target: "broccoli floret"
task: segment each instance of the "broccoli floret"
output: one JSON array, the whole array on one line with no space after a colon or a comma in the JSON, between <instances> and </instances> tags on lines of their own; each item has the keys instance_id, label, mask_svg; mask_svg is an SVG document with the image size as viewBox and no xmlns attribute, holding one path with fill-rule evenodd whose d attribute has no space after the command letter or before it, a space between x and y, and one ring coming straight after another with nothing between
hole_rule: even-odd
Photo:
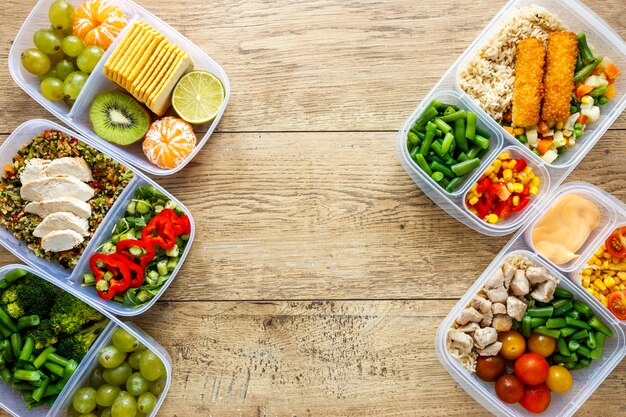
<instances>
[{"instance_id":1,"label":"broccoli floret","mask_svg":"<svg viewBox=\"0 0 626 417\"><path fill-rule=\"evenodd\" d=\"M26 315L37 315L41 317L48 317L51 308L57 297L57 290L53 285L41 278L30 274L11 286L3 292L0 298L0 304L12 318L17 319Z\"/></svg>"},{"instance_id":2,"label":"broccoli floret","mask_svg":"<svg viewBox=\"0 0 626 417\"><path fill-rule=\"evenodd\" d=\"M58 339L56 335L52 330L52 328L50 320L43 320L37 327L29 331L27 335L33 338L35 342L35 349L40 350L44 349L49 346L53 345L57 343Z\"/></svg>"},{"instance_id":3,"label":"broccoli floret","mask_svg":"<svg viewBox=\"0 0 626 417\"><path fill-rule=\"evenodd\" d=\"M102 319L103 315L74 296L68 293L61 293L55 302L50 313L50 317L53 331L57 334L73 334L79 331L86 324L93 321L98 321Z\"/></svg>"},{"instance_id":4,"label":"broccoli floret","mask_svg":"<svg viewBox=\"0 0 626 417\"><path fill-rule=\"evenodd\" d=\"M79 362L84 358L99 335L109 322L109 319L104 319L87 328L83 329L72 335L64 338L56 346L58 354L68 359L73 359Z\"/></svg>"}]
</instances>

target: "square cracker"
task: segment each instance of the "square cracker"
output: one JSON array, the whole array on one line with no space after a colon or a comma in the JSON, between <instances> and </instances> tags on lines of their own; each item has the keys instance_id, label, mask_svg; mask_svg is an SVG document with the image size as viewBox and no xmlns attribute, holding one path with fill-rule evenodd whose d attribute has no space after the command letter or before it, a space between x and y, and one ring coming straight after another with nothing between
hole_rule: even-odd
<instances>
[{"instance_id":1,"label":"square cracker","mask_svg":"<svg viewBox=\"0 0 626 417\"><path fill-rule=\"evenodd\" d=\"M191 58L186 52L183 57L180 57L175 66L169 73L166 79L165 79L160 83L160 87L154 92L147 102L148 107L155 113L161 117L168 109L171 105L172 94L176 85L180 79L193 65Z\"/></svg>"},{"instance_id":2,"label":"square cracker","mask_svg":"<svg viewBox=\"0 0 626 417\"><path fill-rule=\"evenodd\" d=\"M162 39L158 44L154 51L149 57L148 61L144 64L140 71L132 78L134 74L131 74L130 84L128 87L128 91L135 95L138 87L149 75L154 68L157 63L162 59L166 51L167 46L169 43L166 39Z\"/></svg>"},{"instance_id":3,"label":"square cracker","mask_svg":"<svg viewBox=\"0 0 626 417\"><path fill-rule=\"evenodd\" d=\"M145 79L141 81L135 92L136 92L136 98L145 103L147 95L146 94L148 90L156 79L163 76L163 73L172 65L173 49L173 45L168 42L163 53L163 55L159 61L155 63L153 67L147 75Z\"/></svg>"},{"instance_id":4,"label":"square cracker","mask_svg":"<svg viewBox=\"0 0 626 417\"><path fill-rule=\"evenodd\" d=\"M140 27L136 22L126 33L124 37L116 47L111 56L110 56L105 64L104 69L105 76L113 80L115 72L113 70L119 62L120 58L124 55L139 31Z\"/></svg>"},{"instance_id":5,"label":"square cracker","mask_svg":"<svg viewBox=\"0 0 626 417\"><path fill-rule=\"evenodd\" d=\"M127 76L131 71L135 62L141 57L142 53L153 38L154 34L149 30L144 29L140 37L137 41L135 46L127 53L126 58L119 66L119 72L117 76L119 81L118 84L125 88L125 84Z\"/></svg>"},{"instance_id":6,"label":"square cracker","mask_svg":"<svg viewBox=\"0 0 626 417\"><path fill-rule=\"evenodd\" d=\"M159 88L160 84L168 75L173 69L177 63L180 58L176 54L175 47L176 47L173 43L170 48L170 53L169 57L165 63L155 72L152 78L145 86L145 91L142 92L143 96L144 103L147 103L148 99L150 98L151 94Z\"/></svg>"},{"instance_id":7,"label":"square cracker","mask_svg":"<svg viewBox=\"0 0 626 417\"><path fill-rule=\"evenodd\" d=\"M142 52L132 59L128 74L122 74L125 77L124 82L125 83L124 87L128 90L130 90L133 81L143 69L154 53L158 46L163 40L164 36L158 33L157 35L147 42Z\"/></svg>"}]
</instances>

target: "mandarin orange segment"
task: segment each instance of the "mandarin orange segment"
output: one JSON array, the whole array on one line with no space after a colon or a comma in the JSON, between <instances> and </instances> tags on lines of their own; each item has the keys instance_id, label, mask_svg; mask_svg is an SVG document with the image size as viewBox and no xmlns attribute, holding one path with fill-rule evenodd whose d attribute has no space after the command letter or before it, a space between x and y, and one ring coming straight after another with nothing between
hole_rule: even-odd
<instances>
[{"instance_id":1,"label":"mandarin orange segment","mask_svg":"<svg viewBox=\"0 0 626 417\"><path fill-rule=\"evenodd\" d=\"M153 123L146 135L143 144L143 150L150 162L163 169L171 169L175 168L185 161L194 150L196 146L197 139L190 124L180 119L173 117L166 117Z\"/></svg>"},{"instance_id":2,"label":"mandarin orange segment","mask_svg":"<svg viewBox=\"0 0 626 417\"><path fill-rule=\"evenodd\" d=\"M76 10L72 30L74 35L82 39L87 46L96 45L106 50L112 43L126 25L127 21L124 11L119 7L105 1L96 0L92 0L83 3Z\"/></svg>"}]
</instances>

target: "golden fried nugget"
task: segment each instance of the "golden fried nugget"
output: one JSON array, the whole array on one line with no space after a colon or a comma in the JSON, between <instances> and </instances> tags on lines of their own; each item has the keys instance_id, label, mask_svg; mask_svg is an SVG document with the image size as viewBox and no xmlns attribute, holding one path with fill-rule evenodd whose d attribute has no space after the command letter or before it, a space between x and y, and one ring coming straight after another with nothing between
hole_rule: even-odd
<instances>
[{"instance_id":1,"label":"golden fried nugget","mask_svg":"<svg viewBox=\"0 0 626 417\"><path fill-rule=\"evenodd\" d=\"M519 127L526 127L534 125L539 122L540 116L541 103L544 91L543 82L545 58L545 48L543 42L535 38L521 40L517 45L515 68L515 79L513 95L512 118L513 125Z\"/></svg>"},{"instance_id":2,"label":"golden fried nugget","mask_svg":"<svg viewBox=\"0 0 626 417\"><path fill-rule=\"evenodd\" d=\"M579 52L577 38L575 34L570 32L553 32L548 37L546 60L546 68L544 80L545 94L543 103L542 116L543 120L550 122L555 121L566 121L570 115L570 104L574 87L574 76L576 60Z\"/></svg>"}]
</instances>

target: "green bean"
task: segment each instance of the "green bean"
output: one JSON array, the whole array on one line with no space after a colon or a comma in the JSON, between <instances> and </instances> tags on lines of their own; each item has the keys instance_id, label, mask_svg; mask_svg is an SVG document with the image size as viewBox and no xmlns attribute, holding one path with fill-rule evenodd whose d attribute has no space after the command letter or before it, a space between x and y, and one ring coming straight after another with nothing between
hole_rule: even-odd
<instances>
[{"instance_id":1,"label":"green bean","mask_svg":"<svg viewBox=\"0 0 626 417\"><path fill-rule=\"evenodd\" d=\"M570 350L568 349L567 342L563 337L559 337L557 340L557 347L559 351L560 354L566 356L570 356L571 354Z\"/></svg>"},{"instance_id":2,"label":"green bean","mask_svg":"<svg viewBox=\"0 0 626 417\"><path fill-rule=\"evenodd\" d=\"M591 308L585 303L577 300L573 300L574 309L584 316L589 317L593 315Z\"/></svg>"},{"instance_id":3,"label":"green bean","mask_svg":"<svg viewBox=\"0 0 626 417\"><path fill-rule=\"evenodd\" d=\"M13 377L14 379L19 380L31 382L39 381L41 379L41 375L39 371L32 371L20 369L19 369L14 372Z\"/></svg>"},{"instance_id":4,"label":"green bean","mask_svg":"<svg viewBox=\"0 0 626 417\"><path fill-rule=\"evenodd\" d=\"M600 333L596 333L596 346L591 352L591 358L593 359L597 359L597 360L601 359L603 350L605 345L605 341L607 336L603 333L599 332Z\"/></svg>"},{"instance_id":5,"label":"green bean","mask_svg":"<svg viewBox=\"0 0 626 417\"><path fill-rule=\"evenodd\" d=\"M428 175L432 175L432 171L430 167L426 161L423 154L417 152L416 157L416 161L417 163L424 172Z\"/></svg>"},{"instance_id":6,"label":"green bean","mask_svg":"<svg viewBox=\"0 0 626 417\"><path fill-rule=\"evenodd\" d=\"M37 402L41 401L41 400L46 389L49 384L50 380L49 378L45 377L43 380L42 384L38 387L32 392L32 399Z\"/></svg>"},{"instance_id":7,"label":"green bean","mask_svg":"<svg viewBox=\"0 0 626 417\"><path fill-rule=\"evenodd\" d=\"M22 278L28 274L27 271L20 268L9 271L5 274L3 279L0 283L0 290L6 289L10 286L16 281Z\"/></svg>"},{"instance_id":8,"label":"green bean","mask_svg":"<svg viewBox=\"0 0 626 417\"><path fill-rule=\"evenodd\" d=\"M588 358L592 358L592 354L591 350L586 347L581 345L577 351L577 353L584 356Z\"/></svg>"},{"instance_id":9,"label":"green bean","mask_svg":"<svg viewBox=\"0 0 626 417\"><path fill-rule=\"evenodd\" d=\"M33 362L33 364L38 370L46 362L48 357L50 354L55 352L57 350L52 346L50 346L43 350L37 357Z\"/></svg>"},{"instance_id":10,"label":"green bean","mask_svg":"<svg viewBox=\"0 0 626 417\"><path fill-rule=\"evenodd\" d=\"M594 59L594 56L589 47L587 43L586 37L586 33L581 33L577 35L578 44L578 48L580 52L580 56L585 60L590 60Z\"/></svg>"},{"instance_id":11,"label":"green bean","mask_svg":"<svg viewBox=\"0 0 626 417\"><path fill-rule=\"evenodd\" d=\"M436 117L437 117L438 113L436 108L431 106L430 107L426 109L413 125L416 130L420 130L424 128L429 121Z\"/></svg>"},{"instance_id":12,"label":"green bean","mask_svg":"<svg viewBox=\"0 0 626 417\"><path fill-rule=\"evenodd\" d=\"M63 377L64 372L64 368L61 366L56 364L49 361L44 364L44 367L54 374L60 377Z\"/></svg>"},{"instance_id":13,"label":"green bean","mask_svg":"<svg viewBox=\"0 0 626 417\"><path fill-rule=\"evenodd\" d=\"M449 185L450 181L446 178L444 177L439 183L443 188L447 190L447 188ZM449 192L451 192L450 190Z\"/></svg>"},{"instance_id":14,"label":"green bean","mask_svg":"<svg viewBox=\"0 0 626 417\"><path fill-rule=\"evenodd\" d=\"M468 158L471 159L476 158L481 151L482 150L479 146L475 146L471 148L467 154Z\"/></svg>"},{"instance_id":15,"label":"green bean","mask_svg":"<svg viewBox=\"0 0 626 417\"><path fill-rule=\"evenodd\" d=\"M549 329L560 329L567 326L565 319L561 318L549 318L546 323L546 327Z\"/></svg>"},{"instance_id":16,"label":"green bean","mask_svg":"<svg viewBox=\"0 0 626 417\"><path fill-rule=\"evenodd\" d=\"M554 309L551 305L546 307L538 307L530 308L528 309L526 314L530 316L531 317L552 317L552 316Z\"/></svg>"},{"instance_id":17,"label":"green bean","mask_svg":"<svg viewBox=\"0 0 626 417\"><path fill-rule=\"evenodd\" d=\"M561 334L563 337L567 337L579 331L579 329L575 327L566 327L561 329Z\"/></svg>"},{"instance_id":18,"label":"green bean","mask_svg":"<svg viewBox=\"0 0 626 417\"><path fill-rule=\"evenodd\" d=\"M560 338L560 330L552 329L548 329L548 328L544 326L540 326L534 329L533 328L533 332L552 337L556 339Z\"/></svg>"},{"instance_id":19,"label":"green bean","mask_svg":"<svg viewBox=\"0 0 626 417\"><path fill-rule=\"evenodd\" d=\"M457 160L458 162L462 162L467 160L469 159L467 155L463 152L458 155Z\"/></svg>"},{"instance_id":20,"label":"green bean","mask_svg":"<svg viewBox=\"0 0 626 417\"><path fill-rule=\"evenodd\" d=\"M573 294L569 291L563 288L556 288L554 292L554 297L560 299L573 299Z\"/></svg>"},{"instance_id":21,"label":"green bean","mask_svg":"<svg viewBox=\"0 0 626 417\"><path fill-rule=\"evenodd\" d=\"M410 155L411 159L415 160L417 154L418 154L420 146L416 146L411 150ZM85 274L84 279L84 284L88 285L88 282L95 283L95 275L92 279L92 277L88 277L87 274Z\"/></svg>"},{"instance_id":22,"label":"green bean","mask_svg":"<svg viewBox=\"0 0 626 417\"><path fill-rule=\"evenodd\" d=\"M409 144L416 145L417 145L420 143L420 139L416 133L410 131L407 135L407 138L409 142Z\"/></svg>"},{"instance_id":23,"label":"green bean","mask_svg":"<svg viewBox=\"0 0 626 417\"><path fill-rule=\"evenodd\" d=\"M440 118L436 118L435 117L434 122L440 131L442 131L445 135L445 133L449 133L452 129L453 128Z\"/></svg>"},{"instance_id":24,"label":"green bean","mask_svg":"<svg viewBox=\"0 0 626 417\"><path fill-rule=\"evenodd\" d=\"M488 149L490 144L489 140L477 134L476 134L474 138L472 139L468 139L471 141L482 149Z\"/></svg>"},{"instance_id":25,"label":"green bean","mask_svg":"<svg viewBox=\"0 0 626 417\"><path fill-rule=\"evenodd\" d=\"M476 129L476 134L477 134L486 139L490 139L492 135L491 134L491 133L483 129L481 129L477 124Z\"/></svg>"},{"instance_id":26,"label":"green bean","mask_svg":"<svg viewBox=\"0 0 626 417\"><path fill-rule=\"evenodd\" d=\"M531 318L531 327L533 328L545 325L548 320L547 318Z\"/></svg>"},{"instance_id":27,"label":"green bean","mask_svg":"<svg viewBox=\"0 0 626 417\"><path fill-rule=\"evenodd\" d=\"M443 158L445 158L447 153L442 150L442 142L437 140L432 143L431 148L436 154Z\"/></svg>"},{"instance_id":28,"label":"green bean","mask_svg":"<svg viewBox=\"0 0 626 417\"><path fill-rule=\"evenodd\" d=\"M463 178L461 177L457 177L453 179L449 182L449 183L445 188L447 192L452 193L456 188L463 180Z\"/></svg>"},{"instance_id":29,"label":"green bean","mask_svg":"<svg viewBox=\"0 0 626 417\"><path fill-rule=\"evenodd\" d=\"M25 341L22 349L19 356L18 360L27 361L28 361L30 357L33 352L35 343L33 338L29 336L30 337L27 337Z\"/></svg>"},{"instance_id":30,"label":"green bean","mask_svg":"<svg viewBox=\"0 0 626 417\"><path fill-rule=\"evenodd\" d=\"M459 119L465 119L472 113L470 112L466 112L466 111L462 109L460 110L459 110L454 113L440 117L441 120L447 123L453 122Z\"/></svg>"},{"instance_id":31,"label":"green bean","mask_svg":"<svg viewBox=\"0 0 626 417\"><path fill-rule=\"evenodd\" d=\"M589 333L589 335L586 342L588 348L592 350L596 348L597 347L597 343L596 336L595 332L590 330Z\"/></svg>"},{"instance_id":32,"label":"green bean","mask_svg":"<svg viewBox=\"0 0 626 417\"><path fill-rule=\"evenodd\" d=\"M473 141L475 139L476 131L477 118L476 114L472 112L468 112L467 115L467 122L465 136L468 139Z\"/></svg>"},{"instance_id":33,"label":"green bean","mask_svg":"<svg viewBox=\"0 0 626 417\"><path fill-rule=\"evenodd\" d=\"M568 347L571 352L573 352L577 351L580 346L580 343L576 340L570 340L568 343Z\"/></svg>"},{"instance_id":34,"label":"green bean","mask_svg":"<svg viewBox=\"0 0 626 417\"><path fill-rule=\"evenodd\" d=\"M12 376L10 370L9 370L5 368L1 370L0 371L0 376L5 384L9 384L11 382Z\"/></svg>"},{"instance_id":35,"label":"green bean","mask_svg":"<svg viewBox=\"0 0 626 417\"><path fill-rule=\"evenodd\" d=\"M597 105L602 106L608 103L609 101L609 99L604 95L603 95L599 97L596 102Z\"/></svg>"},{"instance_id":36,"label":"green bean","mask_svg":"<svg viewBox=\"0 0 626 417\"><path fill-rule=\"evenodd\" d=\"M458 147L464 152L468 152L469 150L468 144L465 135L466 128L465 123L465 119L458 119L453 123L455 123L454 128L455 126L454 134L455 140Z\"/></svg>"},{"instance_id":37,"label":"green bean","mask_svg":"<svg viewBox=\"0 0 626 417\"><path fill-rule=\"evenodd\" d=\"M571 310L566 313L567 318L568 317L570 317L576 319L580 319L581 315L577 310Z\"/></svg>"},{"instance_id":38,"label":"green bean","mask_svg":"<svg viewBox=\"0 0 626 417\"><path fill-rule=\"evenodd\" d=\"M565 318L567 325L577 327L584 329L590 329L593 327L587 323L580 320L577 320L570 317L565 317Z\"/></svg>"},{"instance_id":39,"label":"green bean","mask_svg":"<svg viewBox=\"0 0 626 417\"><path fill-rule=\"evenodd\" d=\"M40 323L40 319L38 315L33 315L29 316L24 316L19 318L18 321L17 326L19 330L25 329L25 328L38 326Z\"/></svg>"},{"instance_id":40,"label":"green bean","mask_svg":"<svg viewBox=\"0 0 626 417\"><path fill-rule=\"evenodd\" d=\"M0 307L0 324L1 324L5 327L12 333L14 333L18 331L16 324L13 321L7 313Z\"/></svg>"},{"instance_id":41,"label":"green bean","mask_svg":"<svg viewBox=\"0 0 626 417\"><path fill-rule=\"evenodd\" d=\"M594 98L597 98L603 95L607 92L607 88L606 86L602 86L596 88L589 93L590 96Z\"/></svg>"},{"instance_id":42,"label":"green bean","mask_svg":"<svg viewBox=\"0 0 626 417\"><path fill-rule=\"evenodd\" d=\"M444 177L444 174L438 171L435 171L431 176L431 178L437 182L441 181Z\"/></svg>"},{"instance_id":43,"label":"green bean","mask_svg":"<svg viewBox=\"0 0 626 417\"><path fill-rule=\"evenodd\" d=\"M53 352L54 353L50 353L48 357L48 361L64 367L68 366L69 360Z\"/></svg>"},{"instance_id":44,"label":"green bean","mask_svg":"<svg viewBox=\"0 0 626 417\"><path fill-rule=\"evenodd\" d=\"M580 358L577 364L579 369L588 367L591 363L591 359L587 358ZM593 350L592 352L592 357L593 355Z\"/></svg>"},{"instance_id":45,"label":"green bean","mask_svg":"<svg viewBox=\"0 0 626 417\"><path fill-rule=\"evenodd\" d=\"M531 336L532 329L531 325L531 321L532 317L530 315L526 315L523 317L522 324L522 333L525 338L527 338Z\"/></svg>"},{"instance_id":46,"label":"green bean","mask_svg":"<svg viewBox=\"0 0 626 417\"><path fill-rule=\"evenodd\" d=\"M5 338L7 338L13 333L1 323L0 324L0 335Z\"/></svg>"},{"instance_id":47,"label":"green bean","mask_svg":"<svg viewBox=\"0 0 626 417\"><path fill-rule=\"evenodd\" d=\"M456 177L455 173L449 168L446 166L436 161L432 161L434 162L431 162L430 167L433 171L439 171L443 173L446 177L451 179Z\"/></svg>"},{"instance_id":48,"label":"green bean","mask_svg":"<svg viewBox=\"0 0 626 417\"><path fill-rule=\"evenodd\" d=\"M427 154L429 151L435 136L436 125L429 121L426 127L426 135L424 140L421 145L419 153L423 155Z\"/></svg>"},{"instance_id":49,"label":"green bean","mask_svg":"<svg viewBox=\"0 0 626 417\"><path fill-rule=\"evenodd\" d=\"M571 334L571 339L576 340L582 340L588 338L589 334L587 329L582 329L572 335Z\"/></svg>"},{"instance_id":50,"label":"green bean","mask_svg":"<svg viewBox=\"0 0 626 417\"><path fill-rule=\"evenodd\" d=\"M555 354L551 357L555 363L570 363L577 362L577 357L576 355L572 355L568 356L559 354Z\"/></svg>"},{"instance_id":51,"label":"green bean","mask_svg":"<svg viewBox=\"0 0 626 417\"><path fill-rule=\"evenodd\" d=\"M472 159L455 164L451 168L455 175L461 176L465 175L480 166L480 159L476 158Z\"/></svg>"},{"instance_id":52,"label":"green bean","mask_svg":"<svg viewBox=\"0 0 626 417\"><path fill-rule=\"evenodd\" d=\"M442 152L445 154L449 152L453 143L454 143L455 138L453 137L455 136L450 133L446 133L446 134L443 140L442 147Z\"/></svg>"},{"instance_id":53,"label":"green bean","mask_svg":"<svg viewBox=\"0 0 626 417\"><path fill-rule=\"evenodd\" d=\"M554 316L560 316L573 309L573 304L571 300L561 300L559 301L564 301L566 302L562 304L557 308L555 305Z\"/></svg>"},{"instance_id":54,"label":"green bean","mask_svg":"<svg viewBox=\"0 0 626 417\"><path fill-rule=\"evenodd\" d=\"M611 337L613 336L613 333L610 328L600 321L597 317L593 316L594 317L591 317L588 324L596 330L603 333L608 336Z\"/></svg>"},{"instance_id":55,"label":"green bean","mask_svg":"<svg viewBox=\"0 0 626 417\"><path fill-rule=\"evenodd\" d=\"M456 106L440 102L437 100L433 100L430 105L429 107L433 107L437 110L441 111L444 110L449 107L455 108Z\"/></svg>"},{"instance_id":56,"label":"green bean","mask_svg":"<svg viewBox=\"0 0 626 417\"><path fill-rule=\"evenodd\" d=\"M23 342L21 335L19 333L15 333L11 335L10 340L11 343L13 356L18 359L21 353Z\"/></svg>"},{"instance_id":57,"label":"green bean","mask_svg":"<svg viewBox=\"0 0 626 417\"><path fill-rule=\"evenodd\" d=\"M425 160L429 162L437 161L442 164L445 164L446 162L446 161L437 155L433 153L429 153L429 154L424 156Z\"/></svg>"},{"instance_id":58,"label":"green bean","mask_svg":"<svg viewBox=\"0 0 626 417\"><path fill-rule=\"evenodd\" d=\"M575 73L574 78L574 82L576 83L581 81L591 74L594 69L602 62L603 58L596 58L591 61L591 62Z\"/></svg>"},{"instance_id":59,"label":"green bean","mask_svg":"<svg viewBox=\"0 0 626 417\"><path fill-rule=\"evenodd\" d=\"M443 116L448 115L453 113L457 110L453 107L451 106L447 106L443 113L445 115Z\"/></svg>"}]
</instances>

